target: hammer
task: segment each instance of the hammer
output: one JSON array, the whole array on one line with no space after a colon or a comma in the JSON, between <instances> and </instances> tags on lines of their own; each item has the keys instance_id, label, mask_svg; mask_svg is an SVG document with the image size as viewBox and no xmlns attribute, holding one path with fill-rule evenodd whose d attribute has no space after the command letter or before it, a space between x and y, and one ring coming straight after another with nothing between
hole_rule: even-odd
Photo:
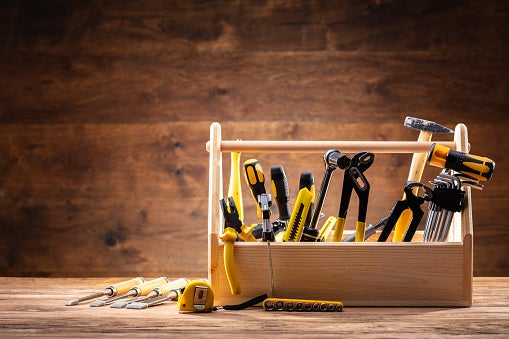
<instances>
[{"instance_id":1,"label":"hammer","mask_svg":"<svg viewBox=\"0 0 509 339\"><path fill-rule=\"evenodd\" d=\"M454 134L454 131L446 127L434 122L422 119L407 116L404 122L404 126L421 131L420 132L417 142L427 142L431 141L432 135L434 133ZM412 159L407 182L412 181L420 182L424 170L425 162L426 164L427 153L414 153ZM394 231L393 242L400 242L403 240L403 236L411 219L411 211L407 209L402 213L397 222ZM404 193L403 195L403 200L406 198ZM417 190L418 188L413 189Z\"/></svg>"}]
</instances>

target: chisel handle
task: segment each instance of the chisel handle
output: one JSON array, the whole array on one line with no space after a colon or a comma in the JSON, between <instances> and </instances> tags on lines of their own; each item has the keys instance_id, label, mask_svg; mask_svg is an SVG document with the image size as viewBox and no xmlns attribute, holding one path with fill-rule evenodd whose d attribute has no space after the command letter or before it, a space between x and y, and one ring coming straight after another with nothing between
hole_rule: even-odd
<instances>
[{"instance_id":1,"label":"chisel handle","mask_svg":"<svg viewBox=\"0 0 509 339\"><path fill-rule=\"evenodd\" d=\"M132 279L108 286L106 289L108 289L112 291L113 292L108 295L113 296L114 296L127 293L130 289L138 285L139 285L143 284L146 280L142 277L137 277Z\"/></svg>"},{"instance_id":2,"label":"chisel handle","mask_svg":"<svg viewBox=\"0 0 509 339\"><path fill-rule=\"evenodd\" d=\"M132 291L136 292L135 296L144 296L151 292L154 288L159 287L169 282L167 277L159 277L161 278L154 279L146 282L140 285L134 287L129 290L128 293Z\"/></svg>"},{"instance_id":3,"label":"chisel handle","mask_svg":"<svg viewBox=\"0 0 509 339\"><path fill-rule=\"evenodd\" d=\"M245 180L248 185L250 189L251 194L256 203L257 207L257 213L259 218L262 218L262 213L261 208L258 203L258 196L262 194L266 194L265 185L264 187L265 179L264 173L260 162L256 159L250 159L245 161L243 165L244 169Z\"/></svg>"},{"instance_id":4,"label":"chisel handle","mask_svg":"<svg viewBox=\"0 0 509 339\"><path fill-rule=\"evenodd\" d=\"M495 166L494 161L486 157L479 156L453 150L445 146L435 143L431 147L428 156L427 161L430 165L442 168L451 169L466 175L480 181L485 181L490 180L493 174Z\"/></svg>"},{"instance_id":5,"label":"chisel handle","mask_svg":"<svg viewBox=\"0 0 509 339\"><path fill-rule=\"evenodd\" d=\"M154 292L155 290L157 292L157 296L162 296L166 295L173 290L179 290L185 287L185 286L189 280L186 278L180 278L175 280L174 280L167 283L161 286L154 288Z\"/></svg>"},{"instance_id":6,"label":"chisel handle","mask_svg":"<svg viewBox=\"0 0 509 339\"><path fill-rule=\"evenodd\" d=\"M271 168L271 183L273 195L276 202L279 213L279 220L285 221L290 219L290 208L289 203L290 197L288 183L286 175L284 169L281 165L276 165Z\"/></svg>"}]
</instances>

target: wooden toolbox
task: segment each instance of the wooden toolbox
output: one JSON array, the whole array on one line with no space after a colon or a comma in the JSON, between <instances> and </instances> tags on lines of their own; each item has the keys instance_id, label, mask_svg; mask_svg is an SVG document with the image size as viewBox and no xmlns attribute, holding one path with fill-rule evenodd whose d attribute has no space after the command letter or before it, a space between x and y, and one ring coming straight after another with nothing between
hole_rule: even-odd
<instances>
[{"instance_id":1,"label":"wooden toolbox","mask_svg":"<svg viewBox=\"0 0 509 339\"><path fill-rule=\"evenodd\" d=\"M338 300L349 306L470 306L472 302L472 274L473 270L472 235L472 213L470 188L466 187L465 207L461 213L455 214L447 242L422 243L422 231L418 231L413 242L366 242L356 243L334 242L305 243L301 242L283 242L271 243L271 251L275 292L276 297L289 298ZM222 233L224 220L218 202L223 197L222 153L248 152L313 152L321 155L326 149L338 149L345 153L368 151L376 153L423 153L429 150L431 142L379 141L231 141L221 140L221 127L219 123L213 123L210 128L210 141L206 144L209 151L208 243L208 277L214 291L216 305L235 304L264 293L271 294L271 281L268 246L261 242L236 242L234 252L234 259L242 290L240 294L234 296L230 291L223 261L223 243L219 238ZM469 151L466 125L460 124L455 127L454 142L438 142L448 147L465 152Z\"/></svg>"}]
</instances>

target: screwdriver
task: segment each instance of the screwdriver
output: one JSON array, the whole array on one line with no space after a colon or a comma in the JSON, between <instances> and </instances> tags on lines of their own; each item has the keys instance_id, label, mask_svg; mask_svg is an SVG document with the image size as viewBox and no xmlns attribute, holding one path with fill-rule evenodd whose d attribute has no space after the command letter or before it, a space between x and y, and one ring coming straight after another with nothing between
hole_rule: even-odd
<instances>
[{"instance_id":1,"label":"screwdriver","mask_svg":"<svg viewBox=\"0 0 509 339\"><path fill-rule=\"evenodd\" d=\"M290 197L288 183L286 175L283 166L279 165L271 167L271 176L272 192L278 208L279 214L279 218L278 220L286 224L287 224L290 218L290 208L289 203Z\"/></svg>"},{"instance_id":2,"label":"screwdriver","mask_svg":"<svg viewBox=\"0 0 509 339\"><path fill-rule=\"evenodd\" d=\"M68 306L73 306L78 304L81 302L97 298L104 296L115 296L121 294L127 293L131 288L137 285L144 283L145 279L142 277L138 277L129 280L120 282L116 284L111 285L105 288L104 291L97 292L93 294L71 300L64 305Z\"/></svg>"},{"instance_id":3,"label":"screwdriver","mask_svg":"<svg viewBox=\"0 0 509 339\"><path fill-rule=\"evenodd\" d=\"M437 167L451 169L458 172L480 181L486 181L492 178L495 166L494 161L488 158L453 150L445 146L435 143L433 143L428 154L427 163Z\"/></svg>"},{"instance_id":4,"label":"screwdriver","mask_svg":"<svg viewBox=\"0 0 509 339\"><path fill-rule=\"evenodd\" d=\"M152 291L156 287L158 287L168 282L168 278L164 277L161 277L156 279L148 281L133 287L127 291L127 293L122 294L103 300L99 300L91 303L90 306L93 307L98 307L113 303L118 300L129 297L133 297L142 296L147 294Z\"/></svg>"},{"instance_id":5,"label":"screwdriver","mask_svg":"<svg viewBox=\"0 0 509 339\"><path fill-rule=\"evenodd\" d=\"M251 194L256 203L257 209L257 214L259 218L262 218L262 211L258 201L258 196L262 194L266 194L265 185L264 187L265 179L264 173L260 162L256 159L247 159L243 165L244 169L245 179L250 189Z\"/></svg>"},{"instance_id":6,"label":"screwdriver","mask_svg":"<svg viewBox=\"0 0 509 339\"><path fill-rule=\"evenodd\" d=\"M109 307L116 308L122 308L126 307L130 308L129 305L136 303L141 303L151 299L166 296L171 292L179 289L184 288L188 281L188 278L181 278L169 282L161 286L155 288L145 296L136 297L126 301L119 301L114 303Z\"/></svg>"}]
</instances>

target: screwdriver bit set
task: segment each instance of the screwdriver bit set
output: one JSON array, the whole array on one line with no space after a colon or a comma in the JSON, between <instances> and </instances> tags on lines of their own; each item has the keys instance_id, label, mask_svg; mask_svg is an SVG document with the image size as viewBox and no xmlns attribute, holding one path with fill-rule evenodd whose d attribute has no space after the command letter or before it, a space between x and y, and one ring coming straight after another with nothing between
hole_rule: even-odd
<instances>
[{"instance_id":1,"label":"screwdriver bit set","mask_svg":"<svg viewBox=\"0 0 509 339\"><path fill-rule=\"evenodd\" d=\"M494 163L491 159L468 154L469 146L466 125L458 124L454 131L433 123L407 117L405 126L421 130L418 141L311 141L221 140L221 124L212 123L207 148L209 152L209 279L218 303L234 303L270 290L272 297L264 301L263 308L273 310L308 310L302 302L311 298L318 300L339 300L351 306L469 306L472 301L472 209L470 188L481 189L480 181L488 181L493 174ZM370 187L366 172L375 160L375 153L413 153L409 180L402 186L403 198L373 225L366 225L366 213ZM325 170L319 190L315 192L314 178L311 172L302 172L296 201L291 206L284 168L280 165L271 167L270 194L265 188L265 176L259 160L249 158L250 153L267 153L288 153L292 152L322 154ZM339 214L328 217L321 227L322 209L331 177L338 168L344 174ZM245 179L252 197L256 202L258 223L247 224L245 220L252 216L243 210L241 182L241 154L248 157L243 166ZM345 218L352 192L359 198L359 209L354 233L344 236ZM226 197L222 196L222 156L231 153L230 183ZM420 182L424 164L443 168L430 187ZM454 141L431 141L423 137L427 132L454 133ZM330 310L333 304L319 302L318 310ZM277 218L270 215L273 200L279 214ZM423 231L417 230L422 219L426 224ZM378 242L363 242L372 235ZM405 218L403 228L398 224Z\"/></svg>"}]
</instances>

